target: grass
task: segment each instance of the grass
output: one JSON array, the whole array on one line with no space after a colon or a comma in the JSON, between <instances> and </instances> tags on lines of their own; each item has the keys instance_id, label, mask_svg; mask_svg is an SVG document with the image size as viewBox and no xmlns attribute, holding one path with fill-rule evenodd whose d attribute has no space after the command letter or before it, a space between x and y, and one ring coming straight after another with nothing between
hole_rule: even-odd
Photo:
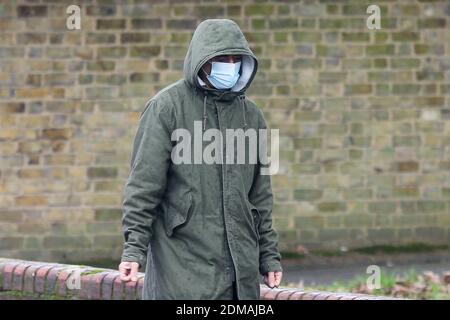
<instances>
[{"instance_id":1,"label":"grass","mask_svg":"<svg viewBox=\"0 0 450 320\"><path fill-rule=\"evenodd\" d=\"M71 264L78 265L82 267L88 267L95 266L95 268L103 268L117 270L120 263L120 261L115 259L95 259L97 260L81 261L70 261L64 262ZM104 271L102 270L98 270L98 272ZM89 271L87 272L91 272L93 271ZM92 273L96 273L95 271Z\"/></svg>"},{"instance_id":2,"label":"grass","mask_svg":"<svg viewBox=\"0 0 450 320\"><path fill-rule=\"evenodd\" d=\"M86 271L82 273L80 274L82 275L91 275L100 273L104 271L103 269L93 269L91 270Z\"/></svg>"},{"instance_id":3,"label":"grass","mask_svg":"<svg viewBox=\"0 0 450 320\"><path fill-rule=\"evenodd\" d=\"M46 294L40 293L42 294L24 292L20 291L12 290L8 290L10 291L0 291L0 300L2 300L2 297L7 299L10 300L67 300L74 299L70 296L62 296Z\"/></svg>"},{"instance_id":4,"label":"grass","mask_svg":"<svg viewBox=\"0 0 450 320\"><path fill-rule=\"evenodd\" d=\"M380 275L380 289L370 289L367 285L367 279L368 275L360 275L347 282L337 281L329 285L306 286L302 289L306 291L350 292L403 298L412 299L430 300L443 299L447 300L450 299L450 284L444 283L442 276L431 272L419 273L412 269L400 276L386 272L382 269ZM298 286L298 284L288 284L288 286Z\"/></svg>"}]
</instances>

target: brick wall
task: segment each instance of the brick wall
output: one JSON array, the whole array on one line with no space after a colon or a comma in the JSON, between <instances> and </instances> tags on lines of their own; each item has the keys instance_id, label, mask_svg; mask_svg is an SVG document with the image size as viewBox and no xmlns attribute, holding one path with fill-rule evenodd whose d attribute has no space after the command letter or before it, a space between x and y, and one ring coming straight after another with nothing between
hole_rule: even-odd
<instances>
[{"instance_id":1,"label":"brick wall","mask_svg":"<svg viewBox=\"0 0 450 320\"><path fill-rule=\"evenodd\" d=\"M450 239L450 34L450 5L448 1L247 1L243 0L189 1L120 1L105 0L78 1L82 9L81 30L68 31L65 26L66 7L74 1L35 0L5 1L0 2L0 256L53 261L74 261L120 257L122 238L120 227L122 189L129 170L129 156L139 114L146 100L160 89L180 78L184 56L192 33L199 22L208 17L228 17L240 24L261 64L248 95L262 108L271 127L281 129L281 170L273 179L275 196L274 223L280 234L281 250L294 250L300 244L309 248L337 249L341 246L353 247L384 243L393 244L414 242L447 243ZM366 29L367 4L377 4L381 7L382 30Z\"/></svg>"},{"instance_id":2,"label":"brick wall","mask_svg":"<svg viewBox=\"0 0 450 320\"><path fill-rule=\"evenodd\" d=\"M118 271L84 266L6 259L0 259L0 300L43 299L88 300L142 300L142 290L144 282L144 274L139 272L138 281L121 282ZM399 298L340 292L318 292L305 291L294 288L283 287L271 289L264 285L261 285L260 299L265 300L395 300ZM79 277L77 281L75 277Z\"/></svg>"}]
</instances>

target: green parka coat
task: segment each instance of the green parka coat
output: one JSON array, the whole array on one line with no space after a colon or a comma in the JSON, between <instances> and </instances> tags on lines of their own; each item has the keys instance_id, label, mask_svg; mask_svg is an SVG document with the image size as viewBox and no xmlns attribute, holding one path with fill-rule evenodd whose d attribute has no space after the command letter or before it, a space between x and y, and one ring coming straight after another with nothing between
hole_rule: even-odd
<instances>
[{"instance_id":1,"label":"green parka coat","mask_svg":"<svg viewBox=\"0 0 450 320\"><path fill-rule=\"evenodd\" d=\"M139 125L134 139L130 173L124 189L122 225L125 239L122 261L133 261L147 267L142 299L232 299L232 281L236 280L238 299L260 299L260 276L270 271L282 270L277 246L278 236L272 225L272 209L273 201L270 175L261 175L262 160L254 164L230 164L225 160L226 150L223 142L222 164L191 163L175 164L172 160L172 151L177 142L172 140L172 134L175 129L187 129L191 134L194 145L194 121L201 123L202 131L212 128L219 129L225 138L225 129L264 129L266 125L263 115L255 103L245 97L245 91L250 85L257 71L258 61L237 24L229 19L208 19L199 24L194 33L184 61L184 78L164 88L148 101L141 115ZM220 90L203 86L197 75L202 65L214 56L227 54L242 55L240 78L234 87L229 90Z\"/></svg>"}]
</instances>

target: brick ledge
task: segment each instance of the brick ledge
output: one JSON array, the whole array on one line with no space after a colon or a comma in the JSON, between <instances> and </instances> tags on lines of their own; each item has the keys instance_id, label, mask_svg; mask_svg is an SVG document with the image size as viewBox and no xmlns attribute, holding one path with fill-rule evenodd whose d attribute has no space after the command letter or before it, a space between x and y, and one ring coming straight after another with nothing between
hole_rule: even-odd
<instances>
[{"instance_id":1,"label":"brick ledge","mask_svg":"<svg viewBox=\"0 0 450 320\"><path fill-rule=\"evenodd\" d=\"M144 281L144 273L139 273L137 281L124 283L119 279L117 270L98 268L87 266L74 265L0 258L0 294L10 292L14 295L21 294L25 297L64 299L103 300L141 300L141 293ZM284 287L271 289L265 286L261 286L261 300L392 300L397 299L392 297L375 296L351 293L321 292L307 292L297 289ZM81 274L80 289L71 289L67 287L66 282L69 277L76 273Z\"/></svg>"}]
</instances>

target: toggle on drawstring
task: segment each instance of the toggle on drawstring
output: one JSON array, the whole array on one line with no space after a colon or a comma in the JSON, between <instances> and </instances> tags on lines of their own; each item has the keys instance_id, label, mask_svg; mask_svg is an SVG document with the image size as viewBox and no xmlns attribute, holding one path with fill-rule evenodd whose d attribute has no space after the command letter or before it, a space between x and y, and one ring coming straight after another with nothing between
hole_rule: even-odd
<instances>
[{"instance_id":1,"label":"toggle on drawstring","mask_svg":"<svg viewBox=\"0 0 450 320\"><path fill-rule=\"evenodd\" d=\"M243 123L244 132L247 128L246 115L246 109L245 94L244 96L243 94L238 96L242 109L243 119ZM206 108L207 104L207 96L206 92L204 92L203 107L203 131L207 130L206 129L207 112Z\"/></svg>"}]
</instances>

